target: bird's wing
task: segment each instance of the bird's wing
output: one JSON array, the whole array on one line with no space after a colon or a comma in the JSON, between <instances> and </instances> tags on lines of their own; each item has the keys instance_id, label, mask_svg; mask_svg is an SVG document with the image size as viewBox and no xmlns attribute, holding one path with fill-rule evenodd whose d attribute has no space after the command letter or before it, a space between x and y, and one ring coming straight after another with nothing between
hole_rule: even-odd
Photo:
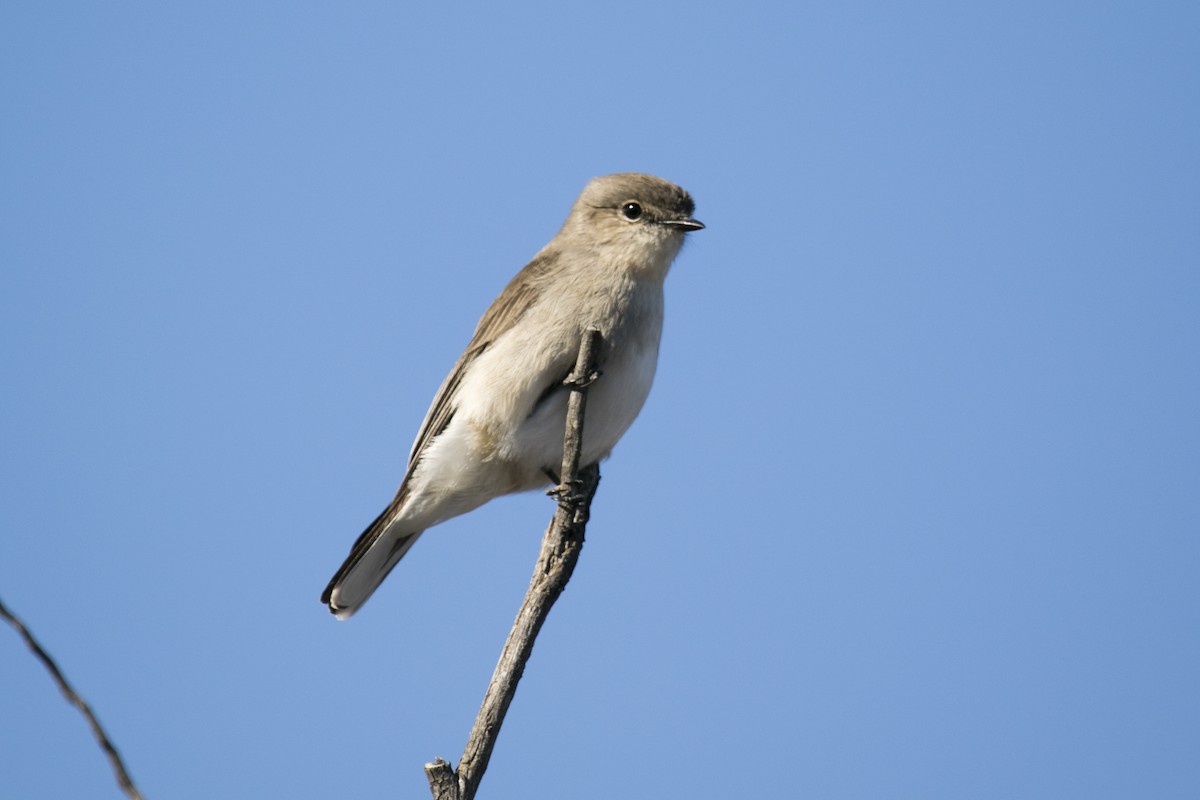
<instances>
[{"instance_id":1,"label":"bird's wing","mask_svg":"<svg viewBox=\"0 0 1200 800\"><path fill-rule=\"evenodd\" d=\"M424 420L412 449L406 473L394 498L388 506L357 539L347 559L322 594L322 602L329 603L335 590L343 583L386 532L405 499L409 481L421 456L432 440L442 433L450 423L456 410L458 389L472 362L521 318L535 302L540 292L538 279L553 267L554 256L543 252L518 273L482 317L468 346L440 387ZM370 572L370 587L359 594L354 602L333 611L348 615L369 596L421 532L407 531L398 536L391 551Z\"/></svg>"},{"instance_id":2,"label":"bird's wing","mask_svg":"<svg viewBox=\"0 0 1200 800\"><path fill-rule=\"evenodd\" d=\"M554 255L542 252L516 275L482 316L467 347L441 385L427 413L411 450L407 473L411 474L420 456L434 438L441 434L449 424L456 410L458 389L472 362L486 351L491 344L513 327L535 302L541 291L539 278L553 267ZM403 484L396 498L403 492Z\"/></svg>"}]
</instances>

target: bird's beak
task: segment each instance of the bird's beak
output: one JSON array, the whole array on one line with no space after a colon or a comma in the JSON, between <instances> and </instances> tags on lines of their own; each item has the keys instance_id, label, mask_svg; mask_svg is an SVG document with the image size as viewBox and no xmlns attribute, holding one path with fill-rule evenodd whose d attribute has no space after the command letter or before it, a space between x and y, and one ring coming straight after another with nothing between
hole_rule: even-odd
<instances>
[{"instance_id":1,"label":"bird's beak","mask_svg":"<svg viewBox=\"0 0 1200 800\"><path fill-rule=\"evenodd\" d=\"M660 223L667 227L684 231L685 232L704 229L705 225L699 221L689 217L677 219L664 220Z\"/></svg>"}]
</instances>

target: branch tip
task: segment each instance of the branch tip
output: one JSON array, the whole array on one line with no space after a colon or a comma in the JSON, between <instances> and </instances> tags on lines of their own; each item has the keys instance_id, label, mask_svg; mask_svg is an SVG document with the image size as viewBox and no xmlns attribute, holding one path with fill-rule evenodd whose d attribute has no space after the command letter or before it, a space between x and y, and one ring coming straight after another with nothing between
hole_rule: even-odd
<instances>
[{"instance_id":1,"label":"branch tip","mask_svg":"<svg viewBox=\"0 0 1200 800\"><path fill-rule=\"evenodd\" d=\"M584 531L600 476L598 464L580 465L587 388L602 375L596 366L596 355L600 348L601 336L598 330L588 329L583 335L575 369L565 382L570 391L566 419L562 468L557 487L549 492L557 501L557 509L544 537L531 582L501 654L457 769L440 758L424 766L434 800L472 800L486 769L503 721L533 647L537 634L548 616L550 609L569 581L584 542Z\"/></svg>"}]
</instances>

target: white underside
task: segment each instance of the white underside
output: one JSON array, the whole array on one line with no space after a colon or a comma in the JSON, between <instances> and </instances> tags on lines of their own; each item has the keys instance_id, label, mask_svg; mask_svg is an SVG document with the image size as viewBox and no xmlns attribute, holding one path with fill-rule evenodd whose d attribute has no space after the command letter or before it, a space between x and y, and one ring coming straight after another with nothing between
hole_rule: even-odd
<instances>
[{"instance_id":1,"label":"white underside","mask_svg":"<svg viewBox=\"0 0 1200 800\"><path fill-rule=\"evenodd\" d=\"M480 393L481 379L464 384L457 413L446 430L429 444L408 484L409 499L400 511L405 529L420 530L470 511L497 496L544 487L550 482L545 470L558 474L562 462L567 396L565 389L542 403L534 414L496 424L494 392ZM649 394L657 364L657 339L652 347L632 348L611 358L600 378L588 390L581 463L589 465L606 457L635 420ZM478 374L496 374L491 369Z\"/></svg>"}]
</instances>

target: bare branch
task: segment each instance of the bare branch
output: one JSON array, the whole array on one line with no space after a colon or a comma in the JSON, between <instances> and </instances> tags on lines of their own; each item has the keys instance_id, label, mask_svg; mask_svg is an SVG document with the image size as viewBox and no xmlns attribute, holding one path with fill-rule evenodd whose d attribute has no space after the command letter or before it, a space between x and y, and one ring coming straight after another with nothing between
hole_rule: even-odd
<instances>
[{"instance_id":1,"label":"bare branch","mask_svg":"<svg viewBox=\"0 0 1200 800\"><path fill-rule=\"evenodd\" d=\"M88 704L70 685L54 661L36 640L23 622L17 617L0 600L0 614L22 637L28 647L47 669L68 701L84 715L98 743L108 757L119 786L131 800L142 800L142 795L134 784L119 754Z\"/></svg>"},{"instance_id":2,"label":"bare branch","mask_svg":"<svg viewBox=\"0 0 1200 800\"><path fill-rule=\"evenodd\" d=\"M567 584L581 552L591 503L600 479L598 464L579 467L587 387L599 377L595 362L601 339L599 331L589 330L584 335L574 373L564 382L570 387L560 485L552 493L558 498L558 508L546 532L530 585L504 647L457 769L440 758L424 766L434 800L472 800L486 769L503 721L538 634L552 606Z\"/></svg>"}]
</instances>

